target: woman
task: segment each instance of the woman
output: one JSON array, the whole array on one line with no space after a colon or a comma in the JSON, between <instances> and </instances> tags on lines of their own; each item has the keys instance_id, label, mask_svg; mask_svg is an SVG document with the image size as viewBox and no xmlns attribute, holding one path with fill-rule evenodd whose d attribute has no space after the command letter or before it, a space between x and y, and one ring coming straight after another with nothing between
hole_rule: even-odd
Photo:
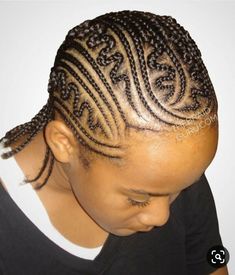
<instances>
[{"instance_id":1,"label":"woman","mask_svg":"<svg viewBox=\"0 0 235 275\"><path fill-rule=\"evenodd\" d=\"M214 200L204 172L212 161L216 152L218 139L217 102L215 93L199 50L187 31L170 16L160 16L144 11L126 11L108 13L84 22L69 31L58 51L51 71L48 88L49 96L47 103L31 121L13 128L1 139L2 145L1 177L2 181L0 216L1 220L0 243L0 265L3 274L119 274L180 274L228 274L225 266L218 268L208 263L207 258L208 250L213 246L222 245ZM19 178L11 178L9 167L18 171Z\"/></svg>"}]
</instances>

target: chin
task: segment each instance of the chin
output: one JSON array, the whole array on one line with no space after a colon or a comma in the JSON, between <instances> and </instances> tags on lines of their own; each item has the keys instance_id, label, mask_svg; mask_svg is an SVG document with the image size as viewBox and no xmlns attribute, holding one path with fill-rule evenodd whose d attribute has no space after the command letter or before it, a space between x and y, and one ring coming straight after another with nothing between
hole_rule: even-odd
<instances>
[{"instance_id":1,"label":"chin","mask_svg":"<svg viewBox=\"0 0 235 275\"><path fill-rule=\"evenodd\" d=\"M128 236L133 234L137 232L138 231L136 231L126 228L127 229L122 229L111 232L111 231L109 232L117 236Z\"/></svg>"}]
</instances>

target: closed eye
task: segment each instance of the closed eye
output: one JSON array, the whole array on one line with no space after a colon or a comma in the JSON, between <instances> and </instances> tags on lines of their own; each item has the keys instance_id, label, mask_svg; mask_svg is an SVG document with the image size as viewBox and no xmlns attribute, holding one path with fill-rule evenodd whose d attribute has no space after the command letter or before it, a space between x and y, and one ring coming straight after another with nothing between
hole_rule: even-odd
<instances>
[{"instance_id":1,"label":"closed eye","mask_svg":"<svg viewBox=\"0 0 235 275\"><path fill-rule=\"evenodd\" d=\"M132 206L145 207L150 204L150 201L149 200L142 202L136 201L128 197L128 201Z\"/></svg>"}]
</instances>

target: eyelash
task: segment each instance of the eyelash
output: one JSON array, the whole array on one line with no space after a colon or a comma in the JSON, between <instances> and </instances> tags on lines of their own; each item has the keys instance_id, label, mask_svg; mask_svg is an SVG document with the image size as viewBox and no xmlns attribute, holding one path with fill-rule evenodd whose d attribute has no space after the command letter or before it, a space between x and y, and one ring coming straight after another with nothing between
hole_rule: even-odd
<instances>
[{"instance_id":1,"label":"eyelash","mask_svg":"<svg viewBox=\"0 0 235 275\"><path fill-rule=\"evenodd\" d=\"M140 202L133 200L130 198L128 198L128 201L132 206L145 207L150 204L150 201Z\"/></svg>"}]
</instances>

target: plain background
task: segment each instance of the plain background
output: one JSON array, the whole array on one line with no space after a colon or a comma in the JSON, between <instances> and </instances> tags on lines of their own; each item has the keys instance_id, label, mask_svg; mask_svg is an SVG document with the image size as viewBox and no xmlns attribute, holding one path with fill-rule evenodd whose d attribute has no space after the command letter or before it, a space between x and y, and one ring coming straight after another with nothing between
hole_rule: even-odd
<instances>
[{"instance_id":1,"label":"plain background","mask_svg":"<svg viewBox=\"0 0 235 275\"><path fill-rule=\"evenodd\" d=\"M234 127L235 123L234 105L235 101L234 81L235 77L235 30L235 1L159 1L117 0L53 1L34 1L0 1L0 63L1 67L0 76L0 137L13 127L28 121L42 108L48 98L47 87L50 69L53 65L57 49L64 39L69 29L79 24L85 20L90 19L107 12L127 9L148 11L162 15L172 15L188 31L197 44L202 54L203 60L207 68L216 92L219 104L219 119L220 129L219 144L216 156L206 172L215 200L223 244L230 251L230 261L228 265L230 274L235 274L235 264L234 260L235 246L234 235L235 227L233 207L235 207L234 201L235 181L235 151L234 147L235 135Z\"/></svg>"}]
</instances>

